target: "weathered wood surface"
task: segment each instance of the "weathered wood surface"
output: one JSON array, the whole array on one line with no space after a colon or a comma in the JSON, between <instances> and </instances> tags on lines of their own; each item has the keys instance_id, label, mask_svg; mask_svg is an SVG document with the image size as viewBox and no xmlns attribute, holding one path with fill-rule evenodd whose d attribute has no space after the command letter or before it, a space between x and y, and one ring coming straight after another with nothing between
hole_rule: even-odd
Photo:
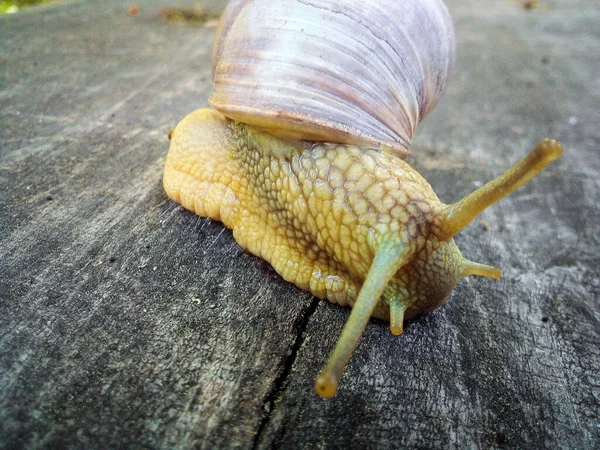
<instances>
[{"instance_id":1,"label":"weathered wood surface","mask_svg":"<svg viewBox=\"0 0 600 450\"><path fill-rule=\"evenodd\" d=\"M168 146L167 133L185 113L205 104L210 89L209 50L213 28L167 23L158 13L169 1L138 1L140 15L127 16L127 2L63 2L0 19L0 447L297 448L600 448L600 220L599 145L600 3L587 1L556 0L550 9L526 11L515 3L448 0L458 35L458 60L454 78L442 103L418 131L412 161L421 169L444 201L456 200L524 155L544 135L564 141L566 155L531 184L483 214L490 231L475 223L456 239L467 257L502 267L505 277L499 281L476 278L463 280L442 309L412 322L401 338L391 336L384 322L370 323L342 381L338 395L329 401L314 396L312 384L335 342L349 311L317 300L280 279L266 263L242 251L222 225L196 217L169 201L161 189L161 172Z\"/></svg>"}]
</instances>

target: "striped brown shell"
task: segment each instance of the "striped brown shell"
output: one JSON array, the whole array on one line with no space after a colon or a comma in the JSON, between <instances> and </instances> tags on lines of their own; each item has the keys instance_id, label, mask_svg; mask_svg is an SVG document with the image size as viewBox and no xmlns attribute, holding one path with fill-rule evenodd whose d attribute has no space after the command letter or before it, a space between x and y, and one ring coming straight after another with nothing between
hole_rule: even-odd
<instances>
[{"instance_id":1,"label":"striped brown shell","mask_svg":"<svg viewBox=\"0 0 600 450\"><path fill-rule=\"evenodd\" d=\"M453 27L447 9L441 0L235 0L230 2L220 21L213 48L213 76L214 88L209 101L215 108L230 118L265 129L278 136L284 138L378 146L402 153L408 148L417 125L436 105L446 85L454 62L455 42Z\"/></svg>"}]
</instances>

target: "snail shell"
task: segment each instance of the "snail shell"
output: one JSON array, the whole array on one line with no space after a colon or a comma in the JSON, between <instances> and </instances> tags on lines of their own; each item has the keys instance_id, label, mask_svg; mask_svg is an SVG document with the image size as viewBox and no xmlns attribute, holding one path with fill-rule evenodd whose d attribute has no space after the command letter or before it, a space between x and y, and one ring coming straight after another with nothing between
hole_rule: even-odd
<instances>
[{"instance_id":1,"label":"snail shell","mask_svg":"<svg viewBox=\"0 0 600 450\"><path fill-rule=\"evenodd\" d=\"M422 0L386 1L352 0L329 1L319 0L237 0L230 3L222 16L214 42L213 59L214 90L209 101L215 108L231 119L261 128L281 138L331 142L384 147L400 154L407 150L417 125L436 105L444 90L454 63L455 49L454 31L447 9L441 0Z\"/></svg>"}]
</instances>

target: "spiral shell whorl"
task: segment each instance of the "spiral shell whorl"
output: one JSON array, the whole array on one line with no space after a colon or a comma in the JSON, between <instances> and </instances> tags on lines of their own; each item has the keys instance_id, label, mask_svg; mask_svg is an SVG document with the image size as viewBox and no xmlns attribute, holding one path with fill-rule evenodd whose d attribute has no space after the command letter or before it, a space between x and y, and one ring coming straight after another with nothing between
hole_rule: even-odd
<instances>
[{"instance_id":1,"label":"spiral shell whorl","mask_svg":"<svg viewBox=\"0 0 600 450\"><path fill-rule=\"evenodd\" d=\"M209 100L214 107L230 118L257 126L285 138L384 146L400 152L408 149L417 124L429 113L442 95L454 62L454 32L448 12L441 0L394 0L387 1L365 0L237 0L230 3L223 16L216 36L213 51L214 90Z\"/></svg>"}]
</instances>

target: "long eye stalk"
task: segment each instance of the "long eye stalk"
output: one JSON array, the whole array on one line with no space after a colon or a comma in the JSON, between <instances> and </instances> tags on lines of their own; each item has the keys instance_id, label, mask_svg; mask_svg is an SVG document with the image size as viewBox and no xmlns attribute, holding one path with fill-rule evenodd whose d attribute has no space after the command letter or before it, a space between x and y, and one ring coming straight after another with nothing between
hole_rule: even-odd
<instances>
[{"instance_id":1,"label":"long eye stalk","mask_svg":"<svg viewBox=\"0 0 600 450\"><path fill-rule=\"evenodd\" d=\"M394 239L381 242L360 292L333 352L327 364L315 382L315 390L322 397L332 397L336 393L338 383L343 371L351 356L388 282L405 262L410 254L408 247Z\"/></svg>"},{"instance_id":2,"label":"long eye stalk","mask_svg":"<svg viewBox=\"0 0 600 450\"><path fill-rule=\"evenodd\" d=\"M447 206L445 210L445 217L441 226L442 238L451 238L465 227L487 207L513 192L528 182L537 175L549 164L562 155L562 145L557 140L543 139L527 156L504 173L475 191L456 203Z\"/></svg>"}]
</instances>

